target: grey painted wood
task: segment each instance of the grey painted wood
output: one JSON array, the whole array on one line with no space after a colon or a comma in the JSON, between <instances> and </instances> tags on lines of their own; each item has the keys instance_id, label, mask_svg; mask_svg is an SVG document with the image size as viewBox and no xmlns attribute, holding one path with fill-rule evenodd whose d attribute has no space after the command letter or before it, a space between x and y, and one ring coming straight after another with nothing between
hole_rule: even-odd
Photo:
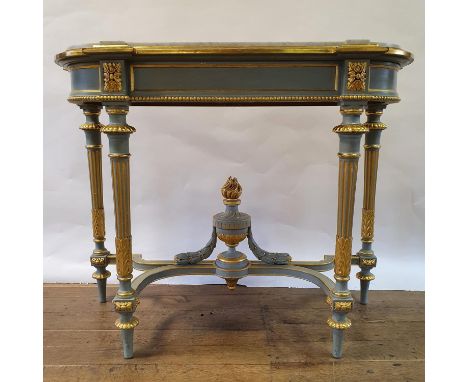
<instances>
[{"instance_id":1,"label":"grey painted wood","mask_svg":"<svg viewBox=\"0 0 468 382\"><path fill-rule=\"evenodd\" d=\"M411 54L394 45L360 40L354 41L321 43L279 44L158 44L106 43L72 48L56 56L56 63L70 72L71 82L70 101L83 107L103 107L126 110L133 105L210 105L214 106L323 105L337 105L349 111L377 105L383 108L388 104L398 102L397 83L397 71L414 60ZM316 262L293 262L289 254L267 252L259 247L252 236L250 216L238 211L238 205L226 205L225 211L214 216L211 240L200 251L177 254L174 261L147 262L137 255L133 255L133 265L144 272L132 280L132 275L119 278L119 289L113 301L120 316L118 323L121 328L124 358L131 358L133 354L134 313L138 302L137 295L150 283L164 278L185 275L216 275L227 280L250 276L282 276L299 278L319 286L328 297L331 306L332 356L340 359L343 350L344 330L349 325L346 316L351 309L353 301L348 289L348 276L336 277L338 255ZM108 134L110 153L118 156L129 154L129 132L135 130L126 123L126 114L118 111L109 114ZM227 240L228 249L220 254L215 261L206 261L216 247L217 235L221 238L227 235L247 235L249 248L261 262L250 262ZM362 133L339 132L339 152L351 156L359 153ZM363 275L369 275L371 267L361 265L361 259L375 257L371 244L365 242L356 256L345 259L348 265L359 265ZM350 178L352 183L344 192L343 204L347 208L353 210L354 200L355 178ZM343 112L342 126L361 126L360 114ZM366 144L379 144L381 132L368 132L366 136ZM361 303L367 303L369 281L361 280ZM100 144L100 132L86 132L88 144ZM105 278L97 281L101 301L105 301ZM335 282L321 273L330 269L335 266ZM130 308L117 309L118 303L127 303ZM122 267L120 253L113 260ZM106 267L97 267L98 271L104 272ZM130 211L115 211L121 213L129 215Z\"/></svg>"}]
</instances>

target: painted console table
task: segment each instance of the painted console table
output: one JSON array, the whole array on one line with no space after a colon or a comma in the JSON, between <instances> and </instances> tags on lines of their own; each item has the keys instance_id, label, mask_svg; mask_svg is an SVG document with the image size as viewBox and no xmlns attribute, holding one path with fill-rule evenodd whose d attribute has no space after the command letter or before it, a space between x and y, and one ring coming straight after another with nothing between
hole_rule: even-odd
<instances>
[{"instance_id":1,"label":"painted console table","mask_svg":"<svg viewBox=\"0 0 468 382\"><path fill-rule=\"evenodd\" d=\"M116 263L119 289L112 302L119 317L115 324L121 330L124 358L133 357L133 332L139 320L133 315L139 302L138 296L145 286L156 280L183 275L216 275L226 280L228 288L233 289L240 278L250 275L273 275L294 277L309 281L323 289L332 313L327 322L332 331L332 356L342 357L344 331L352 325L346 316L353 308L353 299L347 286L352 265L359 266L358 278L361 286L360 302L366 305L369 283L375 278L371 271L377 260L373 248L376 180L381 133L387 126L379 120L387 105L400 101L396 88L398 70L414 61L412 54L394 45L355 40L342 42L318 43L243 43L145 44L109 42L72 47L56 56L56 63L69 72L71 77L71 93L67 101L79 105L87 120L80 126L85 134L89 169L92 208L91 213L95 247L90 258L96 270L93 275L97 282L100 301L106 302L106 279L110 276L107 265ZM254 241L250 215L239 211L242 188L236 178L229 178L221 189L225 211L214 215L211 237L205 247L197 251L178 254L172 261L147 261L132 252L130 208L129 139L135 128L127 124L126 117L130 106L166 106L170 105L187 106L313 106L318 105L339 106L343 121L332 129L339 137L338 207L335 254L318 261L292 261L290 254L267 252ZM101 133L106 134L109 140L116 232L114 255L105 247L105 224L102 185L102 153ZM352 255L352 232L356 181L362 134L365 135L364 150L364 190L361 227L361 250ZM235 248L244 238L258 261L250 261ZM219 254L215 261L205 260L212 254L218 239L226 243L227 250ZM100 111L104 106L109 117L109 124L104 125L99 122ZM333 269L335 282L321 273ZM144 271L134 279L132 269ZM367 117L365 122L359 121L364 110Z\"/></svg>"}]
</instances>

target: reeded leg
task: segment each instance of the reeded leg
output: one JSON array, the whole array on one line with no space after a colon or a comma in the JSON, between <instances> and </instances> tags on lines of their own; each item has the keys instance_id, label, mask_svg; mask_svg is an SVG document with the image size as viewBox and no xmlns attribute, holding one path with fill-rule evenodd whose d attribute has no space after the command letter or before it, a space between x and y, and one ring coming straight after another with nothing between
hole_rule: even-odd
<instances>
[{"instance_id":1,"label":"reeded leg","mask_svg":"<svg viewBox=\"0 0 468 382\"><path fill-rule=\"evenodd\" d=\"M101 132L102 125L99 122L100 106L89 105L82 106L83 112L86 118L86 122L79 127L85 132L89 171L92 208L92 223L95 248L90 258L91 264L96 270L91 277L97 280L99 300L102 303L106 302L106 282L111 273L106 268L109 262L108 259L109 252L104 245L105 241L105 222L103 202L102 169L102 155Z\"/></svg>"},{"instance_id":2,"label":"reeded leg","mask_svg":"<svg viewBox=\"0 0 468 382\"><path fill-rule=\"evenodd\" d=\"M351 268L352 238L355 193L361 136L367 131L366 127L360 123L360 116L363 111L362 106L358 104L348 104L342 106L340 111L343 116L342 124L335 127L333 131L339 134L339 162L338 197L337 230L335 256L334 277L336 281L335 289L328 300L332 310L332 315L327 322L332 329L333 337L332 356L339 359L342 355L344 331L352 325L346 315L352 309L353 301L348 286L349 276Z\"/></svg>"},{"instance_id":3,"label":"reeded leg","mask_svg":"<svg viewBox=\"0 0 468 382\"><path fill-rule=\"evenodd\" d=\"M123 104L118 106L109 106L105 109L109 115L110 123L101 130L108 135L109 143L111 164L116 230L116 262L119 287L117 294L113 300L115 309L120 315L115 324L121 330L124 358L133 358L133 332L138 323L138 319L133 314L139 302L131 286L132 274L132 243L131 230L130 207L129 136L136 130L125 122L129 107Z\"/></svg>"},{"instance_id":4,"label":"reeded leg","mask_svg":"<svg viewBox=\"0 0 468 382\"><path fill-rule=\"evenodd\" d=\"M374 236L375 199L376 191L376 186L381 133L387 126L379 121L381 116L386 105L378 104L376 105L369 105L366 112L367 118L366 125L370 131L366 133L364 146L365 152L364 177L364 191L361 230L361 234L362 248L357 254L361 271L357 273L357 277L361 282L360 304L368 304L368 293L370 281L376 277L371 273L371 269L376 266L377 259L372 248L372 244Z\"/></svg>"}]
</instances>

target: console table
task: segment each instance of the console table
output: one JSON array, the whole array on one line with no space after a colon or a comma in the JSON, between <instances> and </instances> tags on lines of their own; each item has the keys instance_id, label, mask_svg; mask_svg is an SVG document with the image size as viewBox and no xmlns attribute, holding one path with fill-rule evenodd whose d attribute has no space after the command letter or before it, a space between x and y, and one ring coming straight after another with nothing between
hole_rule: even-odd
<instances>
[{"instance_id":1,"label":"console table","mask_svg":"<svg viewBox=\"0 0 468 382\"><path fill-rule=\"evenodd\" d=\"M86 121L79 127L85 132L91 192L91 215L94 245L90 260L96 270L92 277L97 280L100 302L106 302L106 279L111 275L106 266L115 263L120 287L112 302L119 317L114 324L121 330L124 358L133 358L133 334L139 320L133 315L139 303L138 294L152 281L184 275L216 275L224 279L229 289L234 289L239 279L248 276L289 276L309 281L322 289L331 310L327 323L332 330L332 356L338 358L342 356L344 330L350 328L351 322L346 316L353 308L353 299L348 288L352 264L361 268L356 276L360 281L360 303L366 304L370 280L374 279L371 269L375 267L377 260L373 248L376 182L381 133L387 126L380 120L386 105L400 101L396 88L398 71L413 61L412 54L395 45L359 40L351 40L343 42L314 43L200 43L148 44L117 42L106 42L72 47L56 56L55 62L71 74L71 91L68 101L80 106ZM197 251L177 254L173 260L151 261L133 253L130 212L130 159L129 138L136 130L125 121L130 106L171 106L261 106L316 105L339 106L343 121L332 129L339 137L338 205L335 254L316 261L293 261L288 253L270 252L260 247L254 239L250 216L239 210L242 188L236 178L230 176L220 190L226 210L214 215L211 236L205 246ZM114 255L105 244L105 222L103 201L101 132L108 136L113 191L116 234ZM352 233L356 183L361 140L364 134L364 190L361 225L361 248L355 255L352 251ZM246 238L256 261L251 261L235 247ZM208 259L217 244L217 238L228 246L214 261ZM98 119L103 106L109 117L109 123L103 126ZM334 268L334 281L321 273ZM132 269L143 272L133 279ZM365 112L367 119L361 123L361 115Z\"/></svg>"}]
</instances>

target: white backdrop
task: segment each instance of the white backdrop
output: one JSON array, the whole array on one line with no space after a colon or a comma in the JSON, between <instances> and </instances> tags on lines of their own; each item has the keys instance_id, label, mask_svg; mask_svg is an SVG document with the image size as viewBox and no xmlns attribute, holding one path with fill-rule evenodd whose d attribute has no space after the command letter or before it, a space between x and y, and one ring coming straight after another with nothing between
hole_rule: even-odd
<instances>
[{"instance_id":1,"label":"white backdrop","mask_svg":"<svg viewBox=\"0 0 468 382\"><path fill-rule=\"evenodd\" d=\"M390 126L383 134L377 197L375 252L379 259L372 288L424 290L424 4L422 0L408 1L367 0L289 1L255 0L241 1L199 0L195 1L143 0L133 2L112 0L70 2L61 0L44 0L44 282L91 282L90 254L93 247L90 220L90 201L84 135L77 127L85 120L79 108L66 102L69 90L69 75L53 63L54 55L72 45L103 40L120 40L144 42L201 41L332 41L351 39L367 39L398 44L415 54L415 62L399 72L399 92L402 102L388 107L382 120ZM337 107L196 108L166 107L133 107L127 121L138 130L131 138L132 230L134 252L150 259L171 259L175 253L202 248L211 235L211 215L224 209L219 189L228 175L237 176L244 189L240 209L252 216L254 234L259 245L268 250L289 252L295 260L314 260L333 253L336 225L337 153L338 137L330 130L341 121ZM114 225L109 160L104 155L104 191L108 248L113 252ZM245 285L309 287L308 283L293 279L249 277L242 280ZM353 250L358 251L360 244L360 212L362 201L362 166L361 162L356 200ZM216 277L185 277L164 280L163 283L220 283ZM245 242L238 247L252 258ZM358 281L352 277L351 288L358 288ZM104 154L108 150L107 139L103 136ZM112 266L110 282L115 282L115 272ZM224 247L220 243L212 257ZM108 122L104 112L101 122Z\"/></svg>"}]
</instances>

